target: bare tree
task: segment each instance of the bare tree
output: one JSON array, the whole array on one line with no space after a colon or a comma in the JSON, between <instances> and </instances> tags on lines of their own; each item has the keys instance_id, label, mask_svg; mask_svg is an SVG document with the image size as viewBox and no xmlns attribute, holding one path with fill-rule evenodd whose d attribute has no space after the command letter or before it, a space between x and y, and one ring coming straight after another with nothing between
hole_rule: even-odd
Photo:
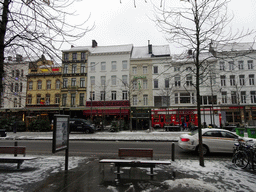
<instances>
[{"instance_id":1,"label":"bare tree","mask_svg":"<svg viewBox=\"0 0 256 192\"><path fill-rule=\"evenodd\" d=\"M52 60L61 59L61 55L59 50L63 43L67 42L70 43L73 41L77 40L84 36L86 32L90 31L92 28L85 27L85 24L88 19L84 20L81 24L71 24L66 20L71 16L75 16L75 14L67 11L69 6L75 1L73 0L56 1L44 0L1 0L0 37L0 93L3 89L2 82L3 68L5 55L11 55L20 54L24 55L31 60L36 56L37 58L44 54L52 59Z\"/></svg>"},{"instance_id":2,"label":"bare tree","mask_svg":"<svg viewBox=\"0 0 256 192\"><path fill-rule=\"evenodd\" d=\"M193 59L193 63L195 66L196 83L195 85L196 89L199 136L199 157L200 155L199 164L204 167L201 122L200 89L200 77L202 77L207 68L205 65L205 61L210 58L200 59L201 53L209 49L209 45L213 42L218 43L225 43L237 41L246 36L253 34L252 30L237 32L233 35L232 30L226 30L232 18L228 16L227 6L230 0L184 0L184 2L180 2L180 6L172 7L167 7L167 0L162 8L156 8L156 17L155 21L158 26L166 35L167 39L170 42L179 44L181 47L192 50Z\"/></svg>"}]
</instances>

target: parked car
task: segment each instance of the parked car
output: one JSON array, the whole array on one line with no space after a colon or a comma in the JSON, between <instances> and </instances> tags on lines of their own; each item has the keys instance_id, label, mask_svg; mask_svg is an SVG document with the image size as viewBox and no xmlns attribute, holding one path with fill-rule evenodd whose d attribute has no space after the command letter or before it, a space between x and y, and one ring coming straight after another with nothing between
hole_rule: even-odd
<instances>
[{"instance_id":1,"label":"parked car","mask_svg":"<svg viewBox=\"0 0 256 192\"><path fill-rule=\"evenodd\" d=\"M239 136L236 134L227 130L222 129L210 128L206 128L202 130L203 154L205 154L204 155L211 152L230 153L234 152L233 151L234 143L236 143L239 139L244 140L244 138ZM178 144L179 147L185 150L195 151L198 152L199 148L198 130L195 130L188 134L184 134L180 135L179 139Z\"/></svg>"},{"instance_id":2,"label":"parked car","mask_svg":"<svg viewBox=\"0 0 256 192\"><path fill-rule=\"evenodd\" d=\"M70 124L70 132L73 131L83 132L87 134L90 133L94 133L95 131L95 126L88 121L84 120L85 119L71 118L69 122Z\"/></svg>"}]
</instances>

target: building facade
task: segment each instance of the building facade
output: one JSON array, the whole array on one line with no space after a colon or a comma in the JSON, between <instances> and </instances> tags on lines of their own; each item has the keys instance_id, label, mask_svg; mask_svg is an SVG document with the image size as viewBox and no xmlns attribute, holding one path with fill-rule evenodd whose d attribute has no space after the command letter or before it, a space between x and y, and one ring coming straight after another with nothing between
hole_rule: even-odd
<instances>
[{"instance_id":1,"label":"building facade","mask_svg":"<svg viewBox=\"0 0 256 192\"><path fill-rule=\"evenodd\" d=\"M21 55L17 55L16 57L12 58L13 57L8 57L4 62L4 67L3 84L2 105L1 104L2 109L13 110L21 110L25 108L26 104L27 79L28 70L29 64L29 62L24 59Z\"/></svg>"}]
</instances>

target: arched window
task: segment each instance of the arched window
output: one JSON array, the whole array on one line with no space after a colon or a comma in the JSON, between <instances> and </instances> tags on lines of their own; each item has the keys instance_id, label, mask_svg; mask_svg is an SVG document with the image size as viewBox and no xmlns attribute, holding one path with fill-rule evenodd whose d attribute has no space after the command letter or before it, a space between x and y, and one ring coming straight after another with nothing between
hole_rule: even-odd
<instances>
[{"instance_id":1,"label":"arched window","mask_svg":"<svg viewBox=\"0 0 256 192\"><path fill-rule=\"evenodd\" d=\"M56 89L60 89L60 80L58 78L56 81Z\"/></svg>"}]
</instances>

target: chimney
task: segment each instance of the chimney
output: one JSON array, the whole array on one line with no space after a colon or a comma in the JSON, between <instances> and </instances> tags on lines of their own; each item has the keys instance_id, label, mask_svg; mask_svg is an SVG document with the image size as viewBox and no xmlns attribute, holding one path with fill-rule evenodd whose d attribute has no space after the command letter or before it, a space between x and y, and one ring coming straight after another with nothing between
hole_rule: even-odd
<instances>
[{"instance_id":1,"label":"chimney","mask_svg":"<svg viewBox=\"0 0 256 192\"><path fill-rule=\"evenodd\" d=\"M97 47L97 43L96 40L92 40L92 48L93 48Z\"/></svg>"},{"instance_id":2,"label":"chimney","mask_svg":"<svg viewBox=\"0 0 256 192\"><path fill-rule=\"evenodd\" d=\"M152 54L152 44L150 44L150 40L148 40L148 54Z\"/></svg>"}]
</instances>

